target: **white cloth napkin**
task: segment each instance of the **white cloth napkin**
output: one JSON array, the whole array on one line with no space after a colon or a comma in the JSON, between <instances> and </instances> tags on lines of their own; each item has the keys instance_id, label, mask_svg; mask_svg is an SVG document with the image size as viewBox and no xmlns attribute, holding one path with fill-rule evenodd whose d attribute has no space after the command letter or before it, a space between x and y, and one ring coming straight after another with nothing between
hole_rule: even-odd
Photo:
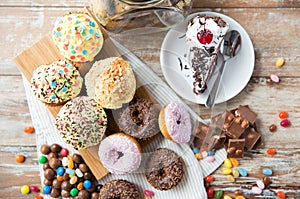
<instances>
[{"instance_id":1,"label":"white cloth napkin","mask_svg":"<svg viewBox=\"0 0 300 199\"><path fill-rule=\"evenodd\" d=\"M176 144L165 139L161 136L143 149L144 152L153 151L155 148L164 147L168 148L174 151L183 158L186 166L185 174L181 182L173 189L166 191L159 191L154 189L146 180L143 172L138 171L132 174L124 175L123 176L110 174L103 178L100 182L103 183L113 179L125 179L138 185L141 190L147 189L155 191L155 198L160 199L171 198L187 198L192 199L207 198L203 182L203 178L211 173L220 166L226 157L226 152L224 149L216 151L215 158L216 159L213 163L209 163L204 160L197 161L191 149L187 144L183 145ZM68 145L64 143L64 142L57 132L54 123L54 118L43 104L35 98L32 93L29 84L24 77L23 80L33 125L35 129L38 153L41 145L46 144L50 145L53 143L57 143L69 149L72 154L76 152ZM178 101L183 102L166 84L166 83L157 76L152 70L133 54L120 44L114 41L124 58L128 60L131 64L136 76L143 81L142 83L161 106L162 106L172 101ZM190 113L193 121L202 120L198 115L187 106L186 107ZM40 164L41 179L43 183L43 170ZM50 196L46 196L43 198L51 198ZM143 167L143 166L142 164L140 171Z\"/></svg>"}]
</instances>

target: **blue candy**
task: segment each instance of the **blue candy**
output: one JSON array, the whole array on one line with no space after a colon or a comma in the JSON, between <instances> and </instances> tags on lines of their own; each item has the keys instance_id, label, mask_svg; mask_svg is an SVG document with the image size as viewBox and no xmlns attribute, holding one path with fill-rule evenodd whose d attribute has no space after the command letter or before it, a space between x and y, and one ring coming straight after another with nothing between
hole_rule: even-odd
<instances>
[{"instance_id":1,"label":"blue candy","mask_svg":"<svg viewBox=\"0 0 300 199\"><path fill-rule=\"evenodd\" d=\"M85 189L88 189L92 187L92 184L90 180L84 180L83 185Z\"/></svg>"},{"instance_id":2,"label":"blue candy","mask_svg":"<svg viewBox=\"0 0 300 199\"><path fill-rule=\"evenodd\" d=\"M70 175L74 174L74 170L69 168L67 168L66 171L66 173Z\"/></svg>"},{"instance_id":3,"label":"blue candy","mask_svg":"<svg viewBox=\"0 0 300 199\"><path fill-rule=\"evenodd\" d=\"M213 151L208 151L208 154L206 155L210 156L214 156L215 154L215 152Z\"/></svg>"},{"instance_id":4,"label":"blue candy","mask_svg":"<svg viewBox=\"0 0 300 199\"><path fill-rule=\"evenodd\" d=\"M246 170L242 168L238 168L238 169L240 176L245 177L248 175L248 174Z\"/></svg>"},{"instance_id":5,"label":"blue candy","mask_svg":"<svg viewBox=\"0 0 300 199\"><path fill-rule=\"evenodd\" d=\"M273 173L272 169L268 168L264 168L262 171L262 173L266 175L271 176Z\"/></svg>"},{"instance_id":6,"label":"blue candy","mask_svg":"<svg viewBox=\"0 0 300 199\"><path fill-rule=\"evenodd\" d=\"M50 194L51 190L51 187L46 185L46 186L43 187L43 193L46 194Z\"/></svg>"},{"instance_id":7,"label":"blue candy","mask_svg":"<svg viewBox=\"0 0 300 199\"><path fill-rule=\"evenodd\" d=\"M198 148L193 148L193 153L195 154L200 152L200 149Z\"/></svg>"},{"instance_id":8,"label":"blue candy","mask_svg":"<svg viewBox=\"0 0 300 199\"><path fill-rule=\"evenodd\" d=\"M62 176L63 176L63 175L65 171L66 170L62 167L58 167L56 170L57 175Z\"/></svg>"}]
</instances>

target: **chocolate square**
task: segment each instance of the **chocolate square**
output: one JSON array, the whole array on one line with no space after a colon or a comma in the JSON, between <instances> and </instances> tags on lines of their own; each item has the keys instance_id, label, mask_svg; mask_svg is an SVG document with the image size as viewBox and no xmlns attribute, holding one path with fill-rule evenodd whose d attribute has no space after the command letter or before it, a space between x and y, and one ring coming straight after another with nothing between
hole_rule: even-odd
<instances>
[{"instance_id":1,"label":"chocolate square","mask_svg":"<svg viewBox=\"0 0 300 199\"><path fill-rule=\"evenodd\" d=\"M245 139L229 139L229 141L227 149L227 157L230 158L243 158L244 156Z\"/></svg>"},{"instance_id":2,"label":"chocolate square","mask_svg":"<svg viewBox=\"0 0 300 199\"><path fill-rule=\"evenodd\" d=\"M243 119L240 117L236 117L231 124L227 130L226 133L229 137L234 138L236 139L240 137L245 130L249 127L249 122L247 120Z\"/></svg>"},{"instance_id":3,"label":"chocolate square","mask_svg":"<svg viewBox=\"0 0 300 199\"><path fill-rule=\"evenodd\" d=\"M195 125L195 127L193 131L193 135L195 136L193 141L194 147L198 148L202 148L201 147L207 134L209 128L208 125L205 124L199 121L197 121Z\"/></svg>"},{"instance_id":4,"label":"chocolate square","mask_svg":"<svg viewBox=\"0 0 300 199\"><path fill-rule=\"evenodd\" d=\"M212 118L212 120L211 125L216 127L221 128L224 130L225 130L229 127L233 120L235 116L233 115L235 114L233 114L227 110L223 112L223 113L216 116Z\"/></svg>"},{"instance_id":5,"label":"chocolate square","mask_svg":"<svg viewBox=\"0 0 300 199\"><path fill-rule=\"evenodd\" d=\"M261 137L261 135L254 129L256 128L251 127L247 129L240 137L245 139L245 146L247 150L249 150L253 149L253 148L258 142Z\"/></svg>"},{"instance_id":6,"label":"chocolate square","mask_svg":"<svg viewBox=\"0 0 300 199\"><path fill-rule=\"evenodd\" d=\"M224 148L225 143L227 139L227 137L224 132L220 132L222 133L218 136L213 136L213 138L211 142L208 147L209 150L218 150L222 148Z\"/></svg>"},{"instance_id":7,"label":"chocolate square","mask_svg":"<svg viewBox=\"0 0 300 199\"><path fill-rule=\"evenodd\" d=\"M235 112L236 116L240 116L244 119L248 120L251 125L254 125L255 122L257 117L257 114L250 109L248 105L246 106L239 105L238 109Z\"/></svg>"}]
</instances>

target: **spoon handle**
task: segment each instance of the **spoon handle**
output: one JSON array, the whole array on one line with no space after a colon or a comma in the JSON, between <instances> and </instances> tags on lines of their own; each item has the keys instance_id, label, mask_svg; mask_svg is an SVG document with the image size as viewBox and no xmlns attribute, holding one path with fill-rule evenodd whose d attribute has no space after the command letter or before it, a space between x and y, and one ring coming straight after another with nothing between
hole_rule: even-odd
<instances>
[{"instance_id":1,"label":"spoon handle","mask_svg":"<svg viewBox=\"0 0 300 199\"><path fill-rule=\"evenodd\" d=\"M216 96L218 92L220 84L220 80L224 69L225 63L226 62L222 54L217 55L220 56L221 62L220 66L218 67L217 76L214 82L212 88L208 91L210 91L207 99L205 105L208 108L212 108L214 106L216 98Z\"/></svg>"}]
</instances>

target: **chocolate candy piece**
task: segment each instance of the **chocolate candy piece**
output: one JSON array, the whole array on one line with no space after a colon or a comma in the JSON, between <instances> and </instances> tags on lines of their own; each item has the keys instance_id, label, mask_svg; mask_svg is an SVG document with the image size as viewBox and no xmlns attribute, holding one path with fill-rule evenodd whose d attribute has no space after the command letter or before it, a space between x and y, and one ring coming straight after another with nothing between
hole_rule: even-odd
<instances>
[{"instance_id":1,"label":"chocolate candy piece","mask_svg":"<svg viewBox=\"0 0 300 199\"><path fill-rule=\"evenodd\" d=\"M87 165L82 163L82 164L79 165L79 169L83 172L84 172L84 173L89 171L89 169Z\"/></svg>"},{"instance_id":2,"label":"chocolate candy piece","mask_svg":"<svg viewBox=\"0 0 300 199\"><path fill-rule=\"evenodd\" d=\"M54 179L52 183L52 187L56 189L60 189L61 187L62 182L57 180L58 179Z\"/></svg>"},{"instance_id":3,"label":"chocolate candy piece","mask_svg":"<svg viewBox=\"0 0 300 199\"><path fill-rule=\"evenodd\" d=\"M68 181L70 179L69 174L65 173L63 175L63 179L64 181Z\"/></svg>"},{"instance_id":4,"label":"chocolate candy piece","mask_svg":"<svg viewBox=\"0 0 300 199\"><path fill-rule=\"evenodd\" d=\"M59 158L58 154L53 152L50 152L47 157L49 159L55 158Z\"/></svg>"},{"instance_id":5,"label":"chocolate candy piece","mask_svg":"<svg viewBox=\"0 0 300 199\"><path fill-rule=\"evenodd\" d=\"M45 178L44 181L44 185L51 186L52 184L52 180L49 180Z\"/></svg>"},{"instance_id":6,"label":"chocolate candy piece","mask_svg":"<svg viewBox=\"0 0 300 199\"><path fill-rule=\"evenodd\" d=\"M59 159L55 158L51 158L49 161L49 164L52 169L56 169L57 168L61 165L61 161Z\"/></svg>"},{"instance_id":7,"label":"chocolate candy piece","mask_svg":"<svg viewBox=\"0 0 300 199\"><path fill-rule=\"evenodd\" d=\"M77 154L73 154L73 159L75 163L79 164L83 162L83 160L81 156L82 155Z\"/></svg>"},{"instance_id":8,"label":"chocolate candy piece","mask_svg":"<svg viewBox=\"0 0 300 199\"><path fill-rule=\"evenodd\" d=\"M63 181L61 185L61 189L63 190L70 191L72 187L69 181Z\"/></svg>"},{"instance_id":9,"label":"chocolate candy piece","mask_svg":"<svg viewBox=\"0 0 300 199\"><path fill-rule=\"evenodd\" d=\"M266 176L264 178L263 176L263 180L262 178L264 184L267 186L271 184L271 182L270 177Z\"/></svg>"},{"instance_id":10,"label":"chocolate candy piece","mask_svg":"<svg viewBox=\"0 0 300 199\"><path fill-rule=\"evenodd\" d=\"M43 164L43 170L45 170L49 168L51 168L49 164L49 162L47 162Z\"/></svg>"},{"instance_id":11,"label":"chocolate candy piece","mask_svg":"<svg viewBox=\"0 0 300 199\"><path fill-rule=\"evenodd\" d=\"M61 196L65 198L71 197L70 196L70 192L66 190L61 190Z\"/></svg>"},{"instance_id":12,"label":"chocolate candy piece","mask_svg":"<svg viewBox=\"0 0 300 199\"><path fill-rule=\"evenodd\" d=\"M78 198L81 199L89 199L90 197L90 193L86 190L81 190L78 194Z\"/></svg>"},{"instance_id":13,"label":"chocolate candy piece","mask_svg":"<svg viewBox=\"0 0 300 199\"><path fill-rule=\"evenodd\" d=\"M194 147L201 148L203 142L205 138L208 131L209 126L199 121L197 121L195 125L195 129L193 130L193 134L195 135L193 143L194 143Z\"/></svg>"},{"instance_id":14,"label":"chocolate candy piece","mask_svg":"<svg viewBox=\"0 0 300 199\"><path fill-rule=\"evenodd\" d=\"M91 199L99 199L99 193L95 192L94 191L91 195Z\"/></svg>"},{"instance_id":15,"label":"chocolate candy piece","mask_svg":"<svg viewBox=\"0 0 300 199\"><path fill-rule=\"evenodd\" d=\"M45 155L47 155L51 152L50 148L51 147L45 144L43 144L42 146L41 144L40 151L41 153Z\"/></svg>"},{"instance_id":16,"label":"chocolate candy piece","mask_svg":"<svg viewBox=\"0 0 300 199\"><path fill-rule=\"evenodd\" d=\"M92 175L90 172L86 172L86 174L85 172L83 177L84 179L88 179L88 180L92 179L93 176Z\"/></svg>"},{"instance_id":17,"label":"chocolate candy piece","mask_svg":"<svg viewBox=\"0 0 300 199\"><path fill-rule=\"evenodd\" d=\"M58 189L52 188L50 194L50 196L54 198L58 198L60 195L60 191L61 193L60 189Z\"/></svg>"},{"instance_id":18,"label":"chocolate candy piece","mask_svg":"<svg viewBox=\"0 0 300 199\"><path fill-rule=\"evenodd\" d=\"M227 157L232 158L242 158L244 155L245 139L229 139L229 141L227 151Z\"/></svg>"},{"instance_id":19,"label":"chocolate candy piece","mask_svg":"<svg viewBox=\"0 0 300 199\"><path fill-rule=\"evenodd\" d=\"M242 135L241 138L244 138L245 140L245 146L247 150L249 150L253 149L253 148L260 138L262 136L252 127L248 128Z\"/></svg>"},{"instance_id":20,"label":"chocolate candy piece","mask_svg":"<svg viewBox=\"0 0 300 199\"><path fill-rule=\"evenodd\" d=\"M45 170L44 173L44 177L47 179L52 181L54 179L55 175L55 172L51 169L49 168Z\"/></svg>"},{"instance_id":21,"label":"chocolate candy piece","mask_svg":"<svg viewBox=\"0 0 300 199\"><path fill-rule=\"evenodd\" d=\"M249 122L241 117L236 117L231 124L227 130L226 133L229 137L234 138L236 139L240 137L243 132L249 127Z\"/></svg>"},{"instance_id":22,"label":"chocolate candy piece","mask_svg":"<svg viewBox=\"0 0 300 199\"><path fill-rule=\"evenodd\" d=\"M242 118L247 120L252 125L254 125L255 122L257 117L257 114L250 109L249 106L244 106L240 105L236 111L235 110L235 114L238 116L241 116Z\"/></svg>"},{"instance_id":23,"label":"chocolate candy piece","mask_svg":"<svg viewBox=\"0 0 300 199\"><path fill-rule=\"evenodd\" d=\"M55 153L59 153L61 149L61 146L57 144L53 144L50 146L50 150Z\"/></svg>"}]
</instances>

